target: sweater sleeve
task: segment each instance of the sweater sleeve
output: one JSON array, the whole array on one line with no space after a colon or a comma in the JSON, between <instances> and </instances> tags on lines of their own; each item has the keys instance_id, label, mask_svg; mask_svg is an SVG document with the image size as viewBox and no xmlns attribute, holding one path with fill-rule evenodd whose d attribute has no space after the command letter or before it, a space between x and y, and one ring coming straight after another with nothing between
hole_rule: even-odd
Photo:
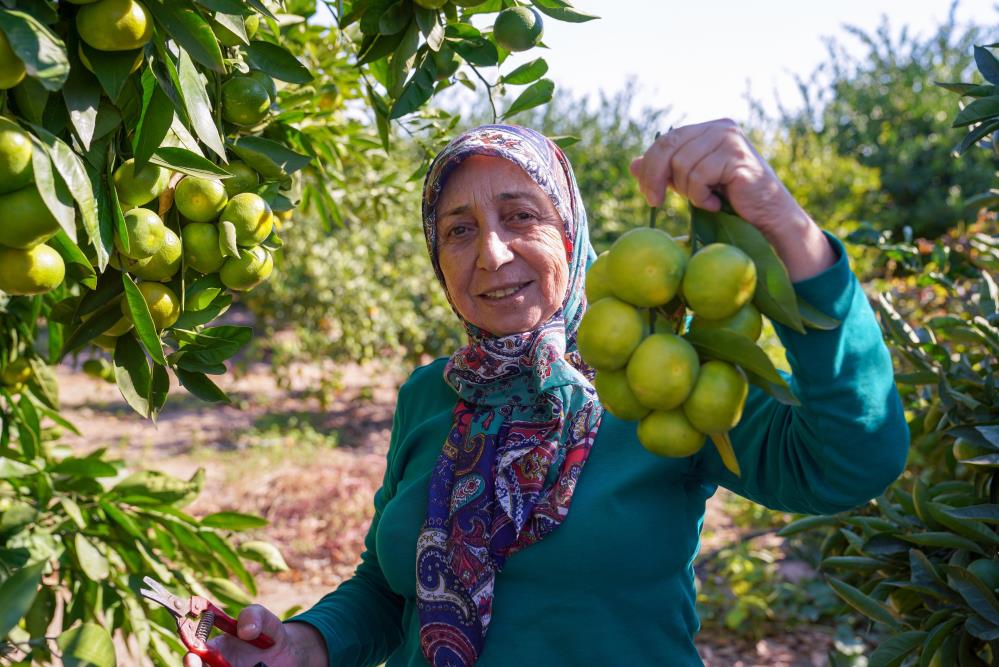
<instances>
[{"instance_id":1,"label":"sweater sleeve","mask_svg":"<svg viewBox=\"0 0 999 667\"><path fill-rule=\"evenodd\" d=\"M693 472L711 484L716 484L773 509L813 514L835 513L855 507L882 493L904 470L909 444L908 428L894 381L892 363L873 312L856 277L851 272L843 245L830 235L826 235L838 255L836 263L818 275L793 285L798 295L841 324L831 331L810 330L803 335L775 322L775 329L785 348L792 373L788 380L801 405L785 406L752 385L741 422L729 433L743 475L736 477L725 468L714 446L709 442L694 459Z\"/></svg>"},{"instance_id":2,"label":"sweater sleeve","mask_svg":"<svg viewBox=\"0 0 999 667\"><path fill-rule=\"evenodd\" d=\"M365 549L353 576L333 591L327 594L313 607L287 621L307 623L317 629L324 639L331 667L368 667L381 664L401 644L403 636L402 626L403 598L390 589L379 563L375 545L376 533L383 509L395 491L395 481L392 475L392 463L404 430L401 400L395 410L386 471L382 486L374 495L374 515L364 543Z\"/></svg>"}]
</instances>

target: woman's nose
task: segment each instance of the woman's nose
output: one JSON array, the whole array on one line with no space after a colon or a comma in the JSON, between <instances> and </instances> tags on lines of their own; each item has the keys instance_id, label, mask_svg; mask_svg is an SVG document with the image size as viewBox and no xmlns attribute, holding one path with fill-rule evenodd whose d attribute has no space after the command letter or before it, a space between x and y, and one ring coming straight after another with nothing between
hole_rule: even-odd
<instances>
[{"instance_id":1,"label":"woman's nose","mask_svg":"<svg viewBox=\"0 0 999 667\"><path fill-rule=\"evenodd\" d=\"M513 259L513 253L510 249L508 243L498 232L491 230L481 236L478 252L477 268L489 271L495 271Z\"/></svg>"}]
</instances>

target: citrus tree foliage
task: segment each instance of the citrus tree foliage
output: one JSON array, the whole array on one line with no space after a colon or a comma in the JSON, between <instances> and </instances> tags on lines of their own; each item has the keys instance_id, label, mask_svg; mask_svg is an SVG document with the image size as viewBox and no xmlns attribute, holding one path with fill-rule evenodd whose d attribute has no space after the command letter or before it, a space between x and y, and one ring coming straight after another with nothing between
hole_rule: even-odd
<instances>
[{"instance_id":1,"label":"citrus tree foliage","mask_svg":"<svg viewBox=\"0 0 999 667\"><path fill-rule=\"evenodd\" d=\"M953 102L948 92L932 84L936 81L960 81L968 78L973 44L982 29L959 27L952 15L927 38L903 30L896 36L886 21L873 33L849 27L850 35L864 46L863 52L853 56L842 43L830 42L828 59L802 87L806 99L802 112L784 115L782 124L813 129L841 156L878 170L881 196L865 203L861 217L879 229L899 232L908 225L916 236L936 237L961 220L974 220L974 212L962 208L964 199L989 187L995 169L994 158L981 151L970 153L962 160L954 161L951 154L959 142L949 129Z\"/></svg>"},{"instance_id":2,"label":"citrus tree foliage","mask_svg":"<svg viewBox=\"0 0 999 667\"><path fill-rule=\"evenodd\" d=\"M997 388L999 361L999 291L994 274L999 267L999 238L995 233L995 213L983 213L976 224L955 229L933 243L921 238L913 242L892 242L887 233L875 242L897 274L877 304L882 325L901 371L896 377L907 409L912 440L908 471L874 504L840 516L805 518L783 529L785 536L819 526L829 526L821 551L821 566L832 589L854 610L875 623L887 635L871 656L871 665L915 664L926 665L994 665L994 645L999 636L999 561L997 557L999 513L999 392ZM987 48L975 48L979 68L985 77L999 77L999 63ZM994 111L975 120L985 126L999 121Z\"/></svg>"},{"instance_id":3,"label":"citrus tree foliage","mask_svg":"<svg viewBox=\"0 0 999 667\"><path fill-rule=\"evenodd\" d=\"M129 472L102 450L76 456L59 444L59 434L76 428L60 414L57 383L50 366L82 351L95 360L91 371L114 381L133 410L155 420L176 383L209 403L229 400L209 376L226 373L226 363L252 337L249 327L212 325L233 300L269 278L282 243L276 228L302 200L329 223L348 222L350 201L376 192L341 193L367 152L390 150L395 124L432 142L451 120L432 113L424 126L419 112L435 92L461 77L461 68L498 66L510 49L528 50L540 40L541 15L574 22L591 19L561 0L543 0L516 12L527 31L496 35L470 26L472 9L375 0L323 4L250 0L100 0L84 3L31 0L4 0L0 9L0 87L5 118L0 124L5 222L0 231L0 655L14 659L115 665L112 633L133 636L139 651L165 664L177 661L172 619L161 612L147 614L136 596L138 579L149 574L177 588L241 606L256 592L246 561L282 568L280 554L266 543L232 539L232 532L260 526L261 520L229 512L196 519L182 510L201 490L202 472L187 481L154 471ZM541 83L546 65L535 64L508 83L526 87L507 115L544 103L551 97L551 82ZM447 72L435 70L435 56L446 47L452 50ZM337 18L332 28L313 19L324 7ZM473 11L502 13L506 5L495 1ZM375 132L361 132L369 113Z\"/></svg>"}]
</instances>

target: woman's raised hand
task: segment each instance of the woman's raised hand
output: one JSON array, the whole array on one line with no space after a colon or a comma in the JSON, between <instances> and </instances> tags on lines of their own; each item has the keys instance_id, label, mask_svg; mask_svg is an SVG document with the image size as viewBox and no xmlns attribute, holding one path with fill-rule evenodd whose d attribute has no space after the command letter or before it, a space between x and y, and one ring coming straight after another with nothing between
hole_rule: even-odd
<instances>
[{"instance_id":1,"label":"woman's raised hand","mask_svg":"<svg viewBox=\"0 0 999 667\"><path fill-rule=\"evenodd\" d=\"M658 138L644 154L632 162L630 169L638 181L640 189L651 206L661 206L668 186L690 200L695 207L717 212L721 207L720 195L724 196L738 215L759 229L774 247L787 267L792 280L798 281L816 274L834 263L835 255L818 227L792 196L769 165L756 150L734 121L724 119L674 128Z\"/></svg>"},{"instance_id":2,"label":"woman's raised hand","mask_svg":"<svg viewBox=\"0 0 999 667\"><path fill-rule=\"evenodd\" d=\"M305 623L282 623L280 619L261 605L250 605L240 612L237 619L237 638L224 633L210 640L209 644L221 652L233 667L254 667L262 662L269 667L304 667L312 665L328 665L324 640L314 628ZM257 648L246 642L257 638L262 633L274 639L275 645L268 649ZM184 659L184 667L202 667L204 662L197 656L189 652Z\"/></svg>"}]
</instances>

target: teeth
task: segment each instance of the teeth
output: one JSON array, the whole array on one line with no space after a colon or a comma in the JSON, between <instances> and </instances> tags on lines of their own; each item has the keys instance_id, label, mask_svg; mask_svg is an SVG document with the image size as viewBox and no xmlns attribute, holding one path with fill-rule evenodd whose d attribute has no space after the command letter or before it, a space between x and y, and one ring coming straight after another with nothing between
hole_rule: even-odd
<instances>
[{"instance_id":1,"label":"teeth","mask_svg":"<svg viewBox=\"0 0 999 667\"><path fill-rule=\"evenodd\" d=\"M522 285L515 287L491 292L484 294L488 298L497 299L506 297L515 293L521 289Z\"/></svg>"}]
</instances>

